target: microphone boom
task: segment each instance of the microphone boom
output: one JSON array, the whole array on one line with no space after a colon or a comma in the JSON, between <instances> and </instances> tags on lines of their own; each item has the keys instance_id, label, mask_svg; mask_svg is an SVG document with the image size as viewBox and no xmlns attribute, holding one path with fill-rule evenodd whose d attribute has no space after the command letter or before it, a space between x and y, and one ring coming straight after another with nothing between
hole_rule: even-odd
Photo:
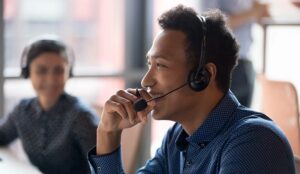
<instances>
[{"instance_id":1,"label":"microphone boom","mask_svg":"<svg viewBox=\"0 0 300 174\"><path fill-rule=\"evenodd\" d=\"M184 83L184 84L168 92L167 93L157 97L150 99L146 101L145 99L141 98L134 102L134 108L136 112L139 112L147 108L147 103L153 100L155 100L166 96L173 92L182 88L189 83Z\"/></svg>"}]
</instances>

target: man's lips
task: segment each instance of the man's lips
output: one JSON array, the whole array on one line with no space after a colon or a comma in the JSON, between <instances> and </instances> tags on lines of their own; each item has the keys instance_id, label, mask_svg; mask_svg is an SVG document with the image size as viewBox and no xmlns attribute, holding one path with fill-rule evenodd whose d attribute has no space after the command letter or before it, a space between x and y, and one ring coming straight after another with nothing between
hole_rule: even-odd
<instances>
[{"instance_id":1,"label":"man's lips","mask_svg":"<svg viewBox=\"0 0 300 174\"><path fill-rule=\"evenodd\" d=\"M157 93L155 94L149 94L151 95L151 99L149 100L159 101L163 99L164 98L164 94L158 93L160 94Z\"/></svg>"}]
</instances>

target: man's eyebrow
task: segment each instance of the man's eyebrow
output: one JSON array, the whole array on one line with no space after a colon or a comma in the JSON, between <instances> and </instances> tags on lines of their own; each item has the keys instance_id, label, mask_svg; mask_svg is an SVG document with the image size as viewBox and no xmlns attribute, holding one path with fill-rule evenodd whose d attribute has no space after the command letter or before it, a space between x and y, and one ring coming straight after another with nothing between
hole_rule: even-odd
<instances>
[{"instance_id":1,"label":"man's eyebrow","mask_svg":"<svg viewBox=\"0 0 300 174\"><path fill-rule=\"evenodd\" d=\"M157 59L159 58L162 59L167 59L165 56L157 54L157 55L148 56L150 55L148 54L146 54L145 58L146 56L146 59L152 58Z\"/></svg>"}]
</instances>

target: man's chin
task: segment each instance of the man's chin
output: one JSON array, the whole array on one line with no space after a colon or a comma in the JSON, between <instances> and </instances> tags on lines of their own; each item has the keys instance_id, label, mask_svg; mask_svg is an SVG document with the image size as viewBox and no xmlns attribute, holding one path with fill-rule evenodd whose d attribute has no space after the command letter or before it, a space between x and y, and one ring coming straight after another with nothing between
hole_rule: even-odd
<instances>
[{"instance_id":1,"label":"man's chin","mask_svg":"<svg viewBox=\"0 0 300 174\"><path fill-rule=\"evenodd\" d=\"M162 114L155 110L153 110L149 113L152 118L156 120L167 120L164 118L164 114Z\"/></svg>"}]
</instances>

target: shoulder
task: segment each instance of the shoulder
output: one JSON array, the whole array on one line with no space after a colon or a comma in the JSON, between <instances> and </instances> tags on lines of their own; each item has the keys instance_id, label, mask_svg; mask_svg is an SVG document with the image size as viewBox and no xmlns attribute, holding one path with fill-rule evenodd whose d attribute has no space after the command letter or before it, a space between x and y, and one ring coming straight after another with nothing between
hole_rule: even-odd
<instances>
[{"instance_id":1,"label":"shoulder","mask_svg":"<svg viewBox=\"0 0 300 174\"><path fill-rule=\"evenodd\" d=\"M79 119L86 118L97 121L97 117L98 117L95 111L87 104L82 101L77 97L73 96L69 94L65 94L64 98L66 107L70 110L72 117L75 117L75 119Z\"/></svg>"},{"instance_id":2,"label":"shoulder","mask_svg":"<svg viewBox=\"0 0 300 174\"><path fill-rule=\"evenodd\" d=\"M73 96L69 94L64 94L64 98L63 98L65 106L71 109L72 109L73 112L89 112L91 111L87 104L82 101L77 97Z\"/></svg>"},{"instance_id":3,"label":"shoulder","mask_svg":"<svg viewBox=\"0 0 300 174\"><path fill-rule=\"evenodd\" d=\"M13 110L14 111L21 112L19 111L25 110L29 110L32 106L33 108L33 106L37 99L35 96L34 98L30 98L22 99L18 102L20 103L17 103Z\"/></svg>"},{"instance_id":4,"label":"shoulder","mask_svg":"<svg viewBox=\"0 0 300 174\"><path fill-rule=\"evenodd\" d=\"M32 105L35 100L37 100L37 98L35 97L31 97L33 98L29 98L21 99L17 106L22 107L28 107Z\"/></svg>"},{"instance_id":5,"label":"shoulder","mask_svg":"<svg viewBox=\"0 0 300 174\"><path fill-rule=\"evenodd\" d=\"M251 136L255 136L272 137L281 141L284 143L288 143L287 139L283 132L282 131L269 117L262 113L258 112L248 109L242 109L237 112L235 116L237 120L236 121L234 125L232 127L232 132L234 132L231 137L238 137L245 134Z\"/></svg>"},{"instance_id":6,"label":"shoulder","mask_svg":"<svg viewBox=\"0 0 300 174\"><path fill-rule=\"evenodd\" d=\"M241 118L235 123L235 127L234 128L236 133L241 133L254 132L259 135L262 134L269 134L271 137L271 135L276 136L281 139L287 139L281 130L269 117L262 113L249 110L243 110L242 113L245 116Z\"/></svg>"},{"instance_id":7,"label":"shoulder","mask_svg":"<svg viewBox=\"0 0 300 174\"><path fill-rule=\"evenodd\" d=\"M19 120L19 117L30 112L32 112L36 98L28 98L24 99L21 99L13 108L10 112L7 117L10 117L8 118Z\"/></svg>"},{"instance_id":8,"label":"shoulder","mask_svg":"<svg viewBox=\"0 0 300 174\"><path fill-rule=\"evenodd\" d=\"M293 166L293 154L291 148L285 135L275 123L270 119L262 113L254 112L249 112L250 114L240 119L229 129L227 139L224 145L223 150L223 158L224 164L229 163L223 166L224 167L230 163L234 163L236 167L239 167L239 169L246 169L246 171L252 171L255 169L259 169L262 171L268 171L267 173L274 170L284 169L288 171L292 170Z\"/></svg>"}]
</instances>

